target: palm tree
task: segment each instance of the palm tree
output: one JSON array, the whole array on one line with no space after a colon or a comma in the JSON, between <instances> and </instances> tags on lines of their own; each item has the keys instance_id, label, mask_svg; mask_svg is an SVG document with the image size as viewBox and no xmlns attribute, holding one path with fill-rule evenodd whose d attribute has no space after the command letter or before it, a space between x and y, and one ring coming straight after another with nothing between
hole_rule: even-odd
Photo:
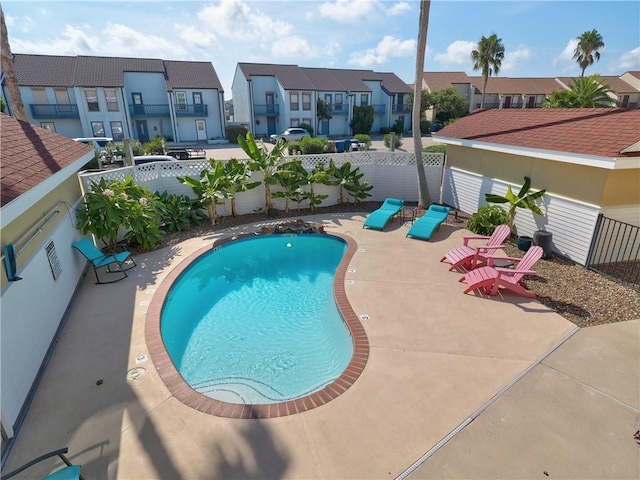
<instances>
[{"instance_id":1,"label":"palm tree","mask_svg":"<svg viewBox=\"0 0 640 480\"><path fill-rule=\"evenodd\" d=\"M617 104L616 100L610 95L613 93L609 86L599 83L597 79L597 73L586 77L582 77L574 78L569 90L557 91L552 92L549 99L545 101L545 107L550 108L602 108L615 107Z\"/></svg>"},{"instance_id":2,"label":"palm tree","mask_svg":"<svg viewBox=\"0 0 640 480\"><path fill-rule=\"evenodd\" d=\"M482 36L475 49L471 52L471 58L474 62L473 69L482 71L483 83L481 102L480 108L484 108L484 101L486 88L488 77L499 73L501 67L501 63L504 58L505 50L502 40L494 33L488 37Z\"/></svg>"},{"instance_id":3,"label":"palm tree","mask_svg":"<svg viewBox=\"0 0 640 480\"><path fill-rule=\"evenodd\" d=\"M8 39L8 34L3 10L0 4L0 36L1 66L5 76L7 88L11 99L11 110L14 117L19 120L28 121L25 113L17 79L14 69L13 62L13 57Z\"/></svg>"},{"instance_id":4,"label":"palm tree","mask_svg":"<svg viewBox=\"0 0 640 480\"><path fill-rule=\"evenodd\" d=\"M422 156L422 145L420 125L421 115L421 105L422 95L413 94L413 99L412 122L412 132L418 179L419 193L418 205L421 207L428 207L432 202L427 183ZM416 66L414 88L416 92L421 89L423 78L424 64L424 60L426 49L426 43L429 19L430 1L420 1L420 10L416 59Z\"/></svg>"},{"instance_id":5,"label":"palm tree","mask_svg":"<svg viewBox=\"0 0 640 480\"><path fill-rule=\"evenodd\" d=\"M602 49L605 45L602 37L595 28L591 31L588 31L577 37L578 43L575 49L573 59L576 60L581 69L581 77L584 77L584 73L587 67L600 60L600 54L598 50Z\"/></svg>"}]
</instances>

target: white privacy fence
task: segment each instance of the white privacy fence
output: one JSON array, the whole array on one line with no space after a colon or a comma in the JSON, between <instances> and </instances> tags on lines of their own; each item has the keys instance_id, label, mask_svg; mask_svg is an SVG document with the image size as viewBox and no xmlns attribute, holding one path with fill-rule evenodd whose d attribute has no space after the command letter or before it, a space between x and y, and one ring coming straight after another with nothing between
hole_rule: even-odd
<instances>
[{"instance_id":1,"label":"white privacy fence","mask_svg":"<svg viewBox=\"0 0 640 480\"><path fill-rule=\"evenodd\" d=\"M361 182L368 181L373 187L367 200L382 201L388 197L400 198L408 202L417 202L418 196L416 161L414 153L398 152L375 152L366 151L335 154L323 154L283 157L283 161L298 159L302 161L302 165L309 171L322 162L327 168L331 159L338 166L350 161L352 169L358 167L363 175ZM189 160L177 162L158 162L97 172L80 172L79 177L83 193L90 191L92 182L97 182L104 178L107 183L116 180L123 181L127 176L131 176L136 184L147 187L152 191L184 194L195 199L194 190L178 181L177 177L187 176L200 179L200 173L209 167L208 160ZM430 193L433 201L440 202L442 179L444 164L444 153L423 153L424 168ZM238 214L252 213L264 207L264 185L236 195L236 207ZM339 193L337 186L314 185L315 194L325 194L330 196L320 206L329 206L338 203ZM231 215L230 200L217 208L221 216ZM273 199L275 206L280 209L284 209L284 199ZM261 172L254 172L250 181L261 181L262 177ZM278 186L272 186L272 192L278 191ZM301 208L307 207L308 203L303 201ZM345 194L348 201L353 202L352 198ZM289 208L297 208L296 204L291 204Z\"/></svg>"}]
</instances>

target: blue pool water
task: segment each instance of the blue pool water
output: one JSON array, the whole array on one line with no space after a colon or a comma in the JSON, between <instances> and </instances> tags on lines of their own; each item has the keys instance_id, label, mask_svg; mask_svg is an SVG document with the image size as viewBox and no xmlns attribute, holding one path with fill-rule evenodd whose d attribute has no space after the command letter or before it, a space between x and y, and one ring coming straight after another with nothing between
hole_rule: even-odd
<instances>
[{"instance_id":1,"label":"blue pool water","mask_svg":"<svg viewBox=\"0 0 640 480\"><path fill-rule=\"evenodd\" d=\"M161 333L169 355L186 382L201 393L225 402L260 404L286 401L313 393L335 380L346 368L353 354L353 345L349 331L337 308L332 290L335 271L347 249L346 243L334 236L306 235L263 236L231 242L202 256L187 269L172 286L163 308L161 319Z\"/></svg>"}]
</instances>

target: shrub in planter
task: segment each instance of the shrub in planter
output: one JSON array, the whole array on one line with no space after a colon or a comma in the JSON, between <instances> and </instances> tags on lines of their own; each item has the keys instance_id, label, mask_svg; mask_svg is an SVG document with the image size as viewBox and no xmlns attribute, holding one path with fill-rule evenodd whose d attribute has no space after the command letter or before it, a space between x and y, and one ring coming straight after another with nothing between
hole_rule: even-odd
<instances>
[{"instance_id":1,"label":"shrub in planter","mask_svg":"<svg viewBox=\"0 0 640 480\"><path fill-rule=\"evenodd\" d=\"M157 136L145 144L144 149L145 154L153 154L162 155L165 153L165 149L166 143L164 137Z\"/></svg>"},{"instance_id":2,"label":"shrub in planter","mask_svg":"<svg viewBox=\"0 0 640 480\"><path fill-rule=\"evenodd\" d=\"M356 134L354 138L356 138L364 150L368 150L370 148L371 144L371 140L370 135L364 134Z\"/></svg>"},{"instance_id":3,"label":"shrub in planter","mask_svg":"<svg viewBox=\"0 0 640 480\"><path fill-rule=\"evenodd\" d=\"M474 233L485 236L491 236L497 225L508 224L509 219L506 210L498 205L490 205L486 204L479 208L478 212L472 215L467 224L467 228Z\"/></svg>"},{"instance_id":4,"label":"shrub in planter","mask_svg":"<svg viewBox=\"0 0 640 480\"><path fill-rule=\"evenodd\" d=\"M300 141L290 141L285 144L287 149L288 155L300 154L302 151L302 149Z\"/></svg>"},{"instance_id":5,"label":"shrub in planter","mask_svg":"<svg viewBox=\"0 0 640 480\"><path fill-rule=\"evenodd\" d=\"M384 137L384 145L389 148L391 144L391 136L388 132ZM399 148L402 144L402 140L396 135L394 138L394 148Z\"/></svg>"},{"instance_id":6,"label":"shrub in planter","mask_svg":"<svg viewBox=\"0 0 640 480\"><path fill-rule=\"evenodd\" d=\"M303 154L313 154L324 153L325 147L327 143L327 138L311 138L305 137L300 141L300 145Z\"/></svg>"}]
</instances>

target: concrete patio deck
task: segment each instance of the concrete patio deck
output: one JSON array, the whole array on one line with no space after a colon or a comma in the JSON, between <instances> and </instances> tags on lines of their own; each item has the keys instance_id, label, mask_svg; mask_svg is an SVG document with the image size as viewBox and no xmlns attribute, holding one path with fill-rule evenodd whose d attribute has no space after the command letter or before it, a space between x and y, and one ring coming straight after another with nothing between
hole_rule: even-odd
<instances>
[{"instance_id":1,"label":"concrete patio deck","mask_svg":"<svg viewBox=\"0 0 640 480\"><path fill-rule=\"evenodd\" d=\"M361 376L350 389L327 405L293 416L263 420L240 420L214 417L189 408L171 396L149 359L144 336L145 313L156 287L174 266L194 251L231 231L188 240L177 246L136 256L138 266L129 272L129 278L111 285L94 285L92 275L85 276L67 324L9 457L5 473L41 454L65 446L87 479L143 479L256 478L353 479L392 478L408 474L407 469L531 366L532 389L540 388L536 378L539 360L577 330L576 326L537 302L506 293L503 298L490 299L461 294L464 286L440 259L444 252L460 244L465 231L454 223L443 225L429 242L404 238L410 225L395 220L382 232L362 229L362 213L304 217L309 221L321 221L327 230L349 235L357 241L359 250L352 259L346 282L346 293L356 314L370 317L362 321L370 342L370 358ZM478 430L481 420L490 415L500 399L442 449L442 456L468 431L478 432L472 439L478 443L490 440L491 431ZM495 443L494 459L514 461L525 454L519 443ZM438 453L410 473L414 478L447 476L447 470L419 470L436 461ZM490 477L472 464L467 470L450 470L459 478ZM48 474L54 461L29 469L27 478ZM625 390L637 413L637 381ZM623 351L618 362L632 362L634 348ZM617 459L631 471L638 458ZM544 362L564 361L559 349ZM233 229L233 233L256 230L255 224ZM575 464L575 477L587 478L581 466ZM537 446L544 451L560 448L552 443ZM518 383L501 398L517 395ZM604 371L603 375L613 386L618 382ZM467 452L455 451L448 463ZM521 474L529 478L543 473L537 471ZM137 367L142 375L126 374ZM579 360L568 362L580 370ZM529 434L514 427L523 436Z\"/></svg>"}]
</instances>

